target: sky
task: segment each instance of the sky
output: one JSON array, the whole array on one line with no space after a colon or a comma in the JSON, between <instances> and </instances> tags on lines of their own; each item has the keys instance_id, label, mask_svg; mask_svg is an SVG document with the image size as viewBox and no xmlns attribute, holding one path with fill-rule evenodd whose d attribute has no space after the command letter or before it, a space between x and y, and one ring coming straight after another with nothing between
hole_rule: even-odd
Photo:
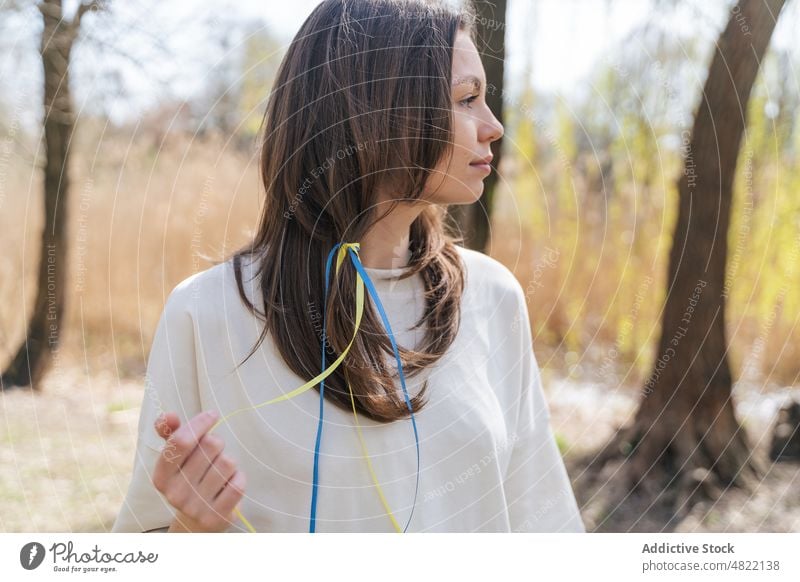
<instances>
[{"instance_id":1,"label":"sky","mask_svg":"<svg viewBox=\"0 0 800 582\"><path fill-rule=\"evenodd\" d=\"M566 89L588 71L597 54L605 50L646 17L648 3L641 0L616 0L610 12L607 0L509 0L508 37L510 58L508 64L512 77L522 72L528 53L532 59L533 80L536 86L546 90ZM264 9L265 3L257 0L242 0L236 6L256 18L261 18L288 40L290 39L320 0L294 0L279 11ZM526 36L526 23L532 20L535 39L532 44ZM574 43L575 38L583 39L581 43Z\"/></svg>"},{"instance_id":2,"label":"sky","mask_svg":"<svg viewBox=\"0 0 800 582\"><path fill-rule=\"evenodd\" d=\"M509 52L509 65L512 75L521 74L527 54L532 58L532 80L537 88L547 91L566 91L590 72L598 57L616 45L636 27L651 18L659 18L649 0L509 0L508 36ZM267 4L258 0L240 0L236 6L256 18L261 18L289 40L320 0L294 0L277 10L266 9ZM687 5L687 9L674 16L676 27L722 26L728 1L723 0L681 0L674 3ZM792 28L787 21L797 22L797 3L790 0L788 9L782 16L782 25L776 33L776 42L782 46L792 43ZM528 22L532 22L532 42L528 31ZM717 30L709 31L711 37L716 36ZM662 1L663 6L671 3Z\"/></svg>"},{"instance_id":3,"label":"sky","mask_svg":"<svg viewBox=\"0 0 800 582\"><path fill-rule=\"evenodd\" d=\"M168 94L180 97L190 97L207 86L209 69L225 67L225 55L219 53L218 44L203 42L202 34L185 30L185 23L201 13L206 21L214 23L247 18L261 22L287 44L319 0L264 1L260 0L127 0L114 3L125 23L126 38L106 38L106 42L120 45L123 57L110 50L76 52L76 74L80 87L75 91L79 108L91 106L93 100L108 99L108 90L100 81L102 71L113 70L125 91L104 107L118 120L133 118ZM529 65L533 85L540 91L570 95L614 49L618 49L630 32L648 21L655 21L677 33L700 35L713 42L727 15L728 1L681 0L674 2L660 0L509 0L507 36L507 85L513 89L524 80L525 65ZM0 104L36 124L38 102L34 97L40 84L40 66L37 60L37 38L41 27L35 11L5 29L11 32L0 39ZM775 33L774 44L781 46L797 45L792 32L797 29L800 1L790 1ZM156 42L166 47L169 58L144 48ZM73 12L78 0L65 0L67 14ZM664 8L677 5L682 8L675 10ZM627 50L642 50L631 45Z\"/></svg>"}]
</instances>

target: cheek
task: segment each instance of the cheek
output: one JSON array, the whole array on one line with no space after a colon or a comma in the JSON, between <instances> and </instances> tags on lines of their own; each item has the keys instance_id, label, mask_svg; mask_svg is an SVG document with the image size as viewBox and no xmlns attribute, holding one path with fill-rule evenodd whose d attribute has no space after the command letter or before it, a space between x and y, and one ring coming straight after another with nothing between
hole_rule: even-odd
<instances>
[{"instance_id":1,"label":"cheek","mask_svg":"<svg viewBox=\"0 0 800 582\"><path fill-rule=\"evenodd\" d=\"M453 128L453 148L447 157L436 165L437 172L430 177L425 189L425 197L429 202L451 204L466 204L474 202L479 198L482 192L484 175L469 166L477 149L477 135L475 125L469 115L459 112L454 115Z\"/></svg>"},{"instance_id":2,"label":"cheek","mask_svg":"<svg viewBox=\"0 0 800 582\"><path fill-rule=\"evenodd\" d=\"M454 116L453 139L456 146L454 154L455 158L465 158L469 156L475 141L475 129L472 121L467 115L462 114Z\"/></svg>"}]
</instances>

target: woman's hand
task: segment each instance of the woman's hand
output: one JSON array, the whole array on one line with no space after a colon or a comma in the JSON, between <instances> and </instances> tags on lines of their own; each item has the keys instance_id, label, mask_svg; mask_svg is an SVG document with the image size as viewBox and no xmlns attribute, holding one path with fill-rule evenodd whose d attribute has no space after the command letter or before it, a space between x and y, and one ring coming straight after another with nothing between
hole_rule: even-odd
<instances>
[{"instance_id":1,"label":"woman's hand","mask_svg":"<svg viewBox=\"0 0 800 582\"><path fill-rule=\"evenodd\" d=\"M155 423L155 430L166 442L154 470L153 479L154 485L177 511L176 519L169 531L214 532L224 532L233 522L233 510L243 495L246 484L245 474L238 469L235 461L222 453L224 441L216 435L206 434L218 419L216 413L204 412L192 418L186 425L182 426L176 414L168 412L159 416Z\"/></svg>"}]
</instances>

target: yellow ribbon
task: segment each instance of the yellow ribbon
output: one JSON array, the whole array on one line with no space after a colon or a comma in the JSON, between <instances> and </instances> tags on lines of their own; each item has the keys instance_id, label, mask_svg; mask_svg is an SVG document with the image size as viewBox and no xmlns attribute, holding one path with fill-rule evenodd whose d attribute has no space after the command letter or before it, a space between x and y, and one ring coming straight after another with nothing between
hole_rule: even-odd
<instances>
[{"instance_id":1,"label":"yellow ribbon","mask_svg":"<svg viewBox=\"0 0 800 582\"><path fill-rule=\"evenodd\" d=\"M242 412L255 409L292 398L310 389L332 374L343 361L353 344L361 322L364 304L364 282L361 276L357 271L356 290L356 311L355 324L352 337L344 351L332 364L316 377L287 393L254 406L242 408L222 417L209 429L209 433L233 416ZM348 380L347 383L354 415L356 427L361 444L362 452L381 501L395 529L399 533L401 528L390 509L373 469L359 423L352 389ZM360 243L344 243L340 246L337 257L335 274L338 275L342 263L347 255L348 249L352 248L357 256L360 247ZM257 533L255 529L244 516L237 505L233 511L251 533Z\"/></svg>"}]
</instances>

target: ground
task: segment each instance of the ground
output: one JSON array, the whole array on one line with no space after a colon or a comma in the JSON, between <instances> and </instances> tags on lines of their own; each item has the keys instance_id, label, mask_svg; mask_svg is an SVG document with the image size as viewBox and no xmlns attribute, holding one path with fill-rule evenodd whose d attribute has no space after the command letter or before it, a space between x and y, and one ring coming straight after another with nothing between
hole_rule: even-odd
<instances>
[{"instance_id":1,"label":"ground","mask_svg":"<svg viewBox=\"0 0 800 582\"><path fill-rule=\"evenodd\" d=\"M663 509L631 496L609 510L606 503L613 491L620 463L608 465L597 484L589 488L580 487L586 464L577 461L604 444L618 426L633 418L637 405L634 389L604 387L598 384L574 382L546 375L544 380L552 413L552 425L567 461L568 471L575 484L576 495L588 531L610 532L800 532L800 463L767 463L768 473L751 494L740 490L728 489L717 501L698 504L683 518L674 523ZM764 388L756 384L736 385L734 392L738 417L746 429L755 454L767 460L772 427L777 411L787 399L800 397L800 389L771 386Z\"/></svg>"},{"instance_id":2,"label":"ground","mask_svg":"<svg viewBox=\"0 0 800 582\"><path fill-rule=\"evenodd\" d=\"M0 392L2 421L0 436L0 532L108 532L125 495L132 466L142 388L140 377L124 381L111 374L87 376L79 367L64 367L48 377L41 395L19 390ZM771 532L800 532L800 463L774 463L754 494L730 490L716 502L698 505L679 522L667 528L665 517L656 510L645 514L637 497L630 497L615 511L600 513L613 483L609 478L618 467L610 465L599 485L586 492L576 485L576 492L588 531ZM574 481L580 484L583 468L574 461L606 440L617 425L628 419L635 409L634 391L562 379L545 371L543 379L550 406L553 427L566 458L569 472ZM776 410L787 397L800 391L774 387L766 390L736 386L737 410L759 455L765 455Z\"/></svg>"}]
</instances>

